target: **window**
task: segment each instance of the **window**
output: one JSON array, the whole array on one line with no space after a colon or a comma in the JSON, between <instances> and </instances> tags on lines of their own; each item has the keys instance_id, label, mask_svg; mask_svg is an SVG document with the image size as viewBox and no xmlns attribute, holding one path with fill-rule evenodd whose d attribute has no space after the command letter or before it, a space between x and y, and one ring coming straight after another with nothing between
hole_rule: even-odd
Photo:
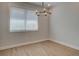
<instances>
[{"instance_id":1,"label":"window","mask_svg":"<svg viewBox=\"0 0 79 59\"><path fill-rule=\"evenodd\" d=\"M10 9L10 32L19 32L32 31L37 31L38 29L38 19L36 15L35 16L34 11L24 9L18 8L14 8L14 7Z\"/></svg>"},{"instance_id":2,"label":"window","mask_svg":"<svg viewBox=\"0 0 79 59\"><path fill-rule=\"evenodd\" d=\"M38 30L38 22L37 17L38 16L34 15L34 11L27 11L26 14L26 20L27 18L26 23L26 31L33 31Z\"/></svg>"},{"instance_id":3,"label":"window","mask_svg":"<svg viewBox=\"0 0 79 59\"><path fill-rule=\"evenodd\" d=\"M25 24L24 26L25 22L24 11L24 9L15 8L11 8L10 11L10 32L16 32L25 31Z\"/></svg>"}]
</instances>

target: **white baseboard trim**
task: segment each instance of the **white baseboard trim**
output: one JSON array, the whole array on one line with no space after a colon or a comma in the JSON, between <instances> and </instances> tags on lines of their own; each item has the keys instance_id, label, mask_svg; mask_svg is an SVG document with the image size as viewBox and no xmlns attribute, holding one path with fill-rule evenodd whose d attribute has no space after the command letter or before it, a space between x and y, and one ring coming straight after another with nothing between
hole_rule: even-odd
<instances>
[{"instance_id":1,"label":"white baseboard trim","mask_svg":"<svg viewBox=\"0 0 79 59\"><path fill-rule=\"evenodd\" d=\"M32 44L44 41L49 40L47 39L43 39L39 40L30 42L21 43L19 44L11 45L0 47L0 51L1 50L12 48L21 46L25 45Z\"/></svg>"},{"instance_id":2,"label":"white baseboard trim","mask_svg":"<svg viewBox=\"0 0 79 59\"><path fill-rule=\"evenodd\" d=\"M49 40L63 45L74 49L79 50L79 47L71 45L67 43L55 40L51 39L43 39L39 40L30 42L20 43L21 44L10 45L2 47L0 47L0 51L1 50L12 48L21 46L26 45L32 44L44 41Z\"/></svg>"},{"instance_id":3,"label":"white baseboard trim","mask_svg":"<svg viewBox=\"0 0 79 59\"><path fill-rule=\"evenodd\" d=\"M51 39L48 40L58 43L63 45L74 49L79 50L79 46L76 46L63 42Z\"/></svg>"}]
</instances>

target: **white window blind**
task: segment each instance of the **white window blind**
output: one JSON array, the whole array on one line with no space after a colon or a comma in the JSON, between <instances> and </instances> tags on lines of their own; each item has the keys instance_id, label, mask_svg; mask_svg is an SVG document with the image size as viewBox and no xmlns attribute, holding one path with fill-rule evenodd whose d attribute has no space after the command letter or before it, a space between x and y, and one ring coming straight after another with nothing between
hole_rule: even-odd
<instances>
[{"instance_id":1,"label":"white window blind","mask_svg":"<svg viewBox=\"0 0 79 59\"><path fill-rule=\"evenodd\" d=\"M24 9L12 7L10 10L10 32L19 32L32 31L37 31L38 29L38 18L34 13L34 11Z\"/></svg>"},{"instance_id":2,"label":"white window blind","mask_svg":"<svg viewBox=\"0 0 79 59\"><path fill-rule=\"evenodd\" d=\"M38 30L38 22L37 17L34 12L35 11L26 11L26 31L34 31Z\"/></svg>"}]
</instances>

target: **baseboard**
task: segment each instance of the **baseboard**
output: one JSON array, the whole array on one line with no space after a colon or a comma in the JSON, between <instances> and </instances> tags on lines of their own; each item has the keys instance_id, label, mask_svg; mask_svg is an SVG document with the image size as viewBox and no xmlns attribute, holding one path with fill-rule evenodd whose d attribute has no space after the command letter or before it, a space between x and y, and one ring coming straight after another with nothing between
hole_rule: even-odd
<instances>
[{"instance_id":1,"label":"baseboard","mask_svg":"<svg viewBox=\"0 0 79 59\"><path fill-rule=\"evenodd\" d=\"M79 47L77 46L76 46L63 42L51 39L48 40L58 43L63 45L74 49L79 50Z\"/></svg>"},{"instance_id":2,"label":"baseboard","mask_svg":"<svg viewBox=\"0 0 79 59\"><path fill-rule=\"evenodd\" d=\"M39 40L30 42L28 42L18 44L12 45L1 47L0 46L0 50L2 50L12 48L21 46L25 45L32 44L44 41L49 40L47 39L43 39Z\"/></svg>"},{"instance_id":3,"label":"baseboard","mask_svg":"<svg viewBox=\"0 0 79 59\"><path fill-rule=\"evenodd\" d=\"M43 39L39 40L30 42L28 42L18 44L12 45L1 47L0 46L0 50L2 50L12 48L21 46L25 45L32 44L44 41L49 40L63 45L74 49L79 50L79 47L68 44L64 42L59 41L51 39Z\"/></svg>"}]
</instances>

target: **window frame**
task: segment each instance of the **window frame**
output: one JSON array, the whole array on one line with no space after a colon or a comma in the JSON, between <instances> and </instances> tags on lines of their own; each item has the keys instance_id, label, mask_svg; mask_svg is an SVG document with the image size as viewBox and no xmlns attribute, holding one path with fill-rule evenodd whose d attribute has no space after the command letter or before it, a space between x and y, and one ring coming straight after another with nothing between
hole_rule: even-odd
<instances>
[{"instance_id":1,"label":"window frame","mask_svg":"<svg viewBox=\"0 0 79 59\"><path fill-rule=\"evenodd\" d=\"M10 30L10 32L31 32L38 31L38 26L39 28L38 23L38 15L37 18L37 30L26 30L26 24L27 18L26 13L27 15L26 11L27 13L28 9L19 7L10 7L9 12L10 10L9 15L11 15L11 10L13 8L17 8L24 9L24 17L25 17L24 21L24 25L25 27L24 31L15 31L11 30L13 31ZM10 24L10 22L9 23L9 27L11 27ZM11 16L10 17L10 21L11 21ZM32 11L34 10L29 10ZM11 28L9 28L9 29L10 29Z\"/></svg>"}]
</instances>

